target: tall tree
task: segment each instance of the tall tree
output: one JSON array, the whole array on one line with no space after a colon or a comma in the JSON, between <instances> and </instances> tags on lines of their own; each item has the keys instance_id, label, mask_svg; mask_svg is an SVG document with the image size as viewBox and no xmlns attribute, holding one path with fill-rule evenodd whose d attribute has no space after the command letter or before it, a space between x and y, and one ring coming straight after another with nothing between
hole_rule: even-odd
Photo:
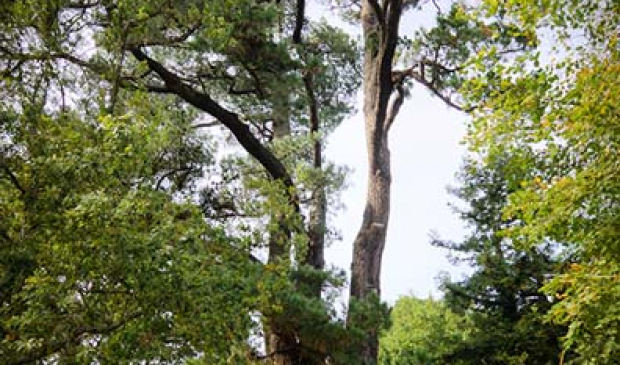
<instances>
[{"instance_id":1,"label":"tall tree","mask_svg":"<svg viewBox=\"0 0 620 365\"><path fill-rule=\"evenodd\" d=\"M503 211L508 204L508 196L519 189L522 180L536 175L536 169L520 169L510 160L530 161L535 158L532 151L524 149L517 155L497 157L492 163L485 164L469 159L460 173L460 186L453 190L454 195L466 203L467 208L456 210L472 231L463 242L457 243L435 239L433 244L450 249L454 261L469 262L475 271L465 279L457 282L444 281L445 301L452 311L470 318L470 336L443 356L443 361L451 363L458 361L469 364L519 364L524 363L557 364L561 353L560 337L566 333L565 328L544 322L543 313L547 312L554 301L540 291L546 281L560 266L557 244L544 241L527 248L514 247L512 241L503 235L504 230L519 224L516 220L503 217Z\"/></svg>"},{"instance_id":2,"label":"tall tree","mask_svg":"<svg viewBox=\"0 0 620 365\"><path fill-rule=\"evenodd\" d=\"M400 37L399 24L407 9L421 9L418 1L388 0L362 0L358 17L363 33L363 109L368 159L367 194L362 223L354 242L351 271L350 301L348 323L354 325L366 316L357 314L360 301L376 302L380 295L381 260L385 245L390 209L390 193L391 177L388 139L389 131L412 84L417 83L425 87L447 104L460 110L470 109L459 104L457 98L453 97L470 68L468 61L483 45L493 45L502 50L498 55L485 59L485 63L494 63L505 54L524 48L529 43L518 30L498 19L492 22L476 21L466 13L466 5L455 2L446 14L437 8L437 26L429 30L419 30L412 38ZM379 329L370 327L362 352L367 363L376 363L378 346L377 337ZM395 69L399 64L403 69Z\"/></svg>"},{"instance_id":3,"label":"tall tree","mask_svg":"<svg viewBox=\"0 0 620 365\"><path fill-rule=\"evenodd\" d=\"M548 313L548 320L568 326L569 330L563 342L564 351L576 351L580 363L613 364L618 357L618 303L620 299L618 229L618 105L618 28L620 9L617 1L529 1L520 3L487 1L486 12L514 19L530 30L555 41L548 46L558 58L545 58L537 51L487 71L492 77L473 79L464 92L471 99L487 98L486 108L479 109L472 124L470 139L472 147L489 151L489 160L506 153L510 154L528 147L545 152L547 168L537 175L524 179L519 190L512 194L504 215L523 223L506 229L503 234L522 247L530 247L544 240L559 242L572 255L562 270L552 277L542 290L559 300ZM526 161L515 160L520 169L534 168Z\"/></svg>"},{"instance_id":4,"label":"tall tree","mask_svg":"<svg viewBox=\"0 0 620 365\"><path fill-rule=\"evenodd\" d=\"M202 209L208 222L232 234L229 245L267 277L274 278L269 284L255 283L266 295L245 310L239 310L249 318L251 310L261 313L270 346L264 359L280 363L322 361L337 349L333 338L326 336L325 341L307 339L306 333L334 330L334 337L342 335L328 303L320 298L323 287L332 283L331 274L323 272L326 202L337 191L341 175L337 168L322 161L320 140L338 124L350 109L351 96L357 88L355 45L344 32L322 23L309 22L304 15L305 2L219 1L19 1L1 4L3 16L0 55L3 95L8 105L14 105L17 113L24 109L30 95L36 95L43 110L53 114L65 109L77 112L85 123L91 123L99 114L116 118L133 111L124 107L126 100L141 94L147 105L157 106L163 99L173 115L189 114L190 128L202 129L220 124L252 159L233 157L221 159L224 169L211 168L218 176L208 176L216 186L202 191ZM18 181L7 169L2 183ZM268 263L254 256L267 250ZM9 144L18 143L9 136ZM144 355L147 360L157 355Z\"/></svg>"},{"instance_id":5,"label":"tall tree","mask_svg":"<svg viewBox=\"0 0 620 365\"><path fill-rule=\"evenodd\" d=\"M246 254L229 243L231 238L220 227L204 221L199 209L189 201L188 195L203 170L213 162L211 146L191 128L191 114L167 111L173 106L170 99L156 103L142 95L119 101L120 116L102 115L82 118L74 111L45 112L40 104L19 103L19 109L4 105L1 112L0 209L0 302L0 356L4 364L27 364L55 361L63 363L109 363L142 361L156 358L162 362L175 362L201 354L214 363L224 357L244 361L247 335L253 324L245 313L252 310L263 296L253 288L258 282L271 283L247 258Z\"/></svg>"}]
</instances>

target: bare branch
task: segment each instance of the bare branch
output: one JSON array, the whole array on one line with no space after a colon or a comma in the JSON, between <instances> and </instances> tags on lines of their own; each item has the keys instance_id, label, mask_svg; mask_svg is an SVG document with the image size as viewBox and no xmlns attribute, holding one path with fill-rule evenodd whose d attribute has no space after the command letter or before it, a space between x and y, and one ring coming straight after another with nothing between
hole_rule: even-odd
<instances>
[{"instance_id":1,"label":"bare branch","mask_svg":"<svg viewBox=\"0 0 620 365\"><path fill-rule=\"evenodd\" d=\"M160 85L148 84L143 85L143 86L146 90L150 92L166 94L167 93L173 93L170 89L165 86Z\"/></svg>"},{"instance_id":2,"label":"bare branch","mask_svg":"<svg viewBox=\"0 0 620 365\"><path fill-rule=\"evenodd\" d=\"M195 107L210 114L218 120L231 131L237 140L251 156L257 159L260 163L274 179L281 180L287 188L294 187L293 182L291 177L282 162L255 137L250 131L248 126L242 122L237 114L224 108L214 100L208 94L198 92L181 81L180 77L170 71L160 63L149 57L140 49L136 48L131 51L135 58L146 63L153 71L159 75L165 84L167 89ZM298 202L294 189L286 189L290 192L291 202L295 207L296 211L299 209Z\"/></svg>"},{"instance_id":3,"label":"bare branch","mask_svg":"<svg viewBox=\"0 0 620 365\"><path fill-rule=\"evenodd\" d=\"M305 0L297 0L296 10L296 14L295 27L293 33L292 39L294 44L300 44L302 40L302 32L305 21Z\"/></svg>"},{"instance_id":4,"label":"bare branch","mask_svg":"<svg viewBox=\"0 0 620 365\"><path fill-rule=\"evenodd\" d=\"M228 92L229 94L234 95L243 95L256 94L260 94L260 90L256 88L238 90L234 89L235 83L234 85L234 81L229 87Z\"/></svg>"},{"instance_id":5,"label":"bare branch","mask_svg":"<svg viewBox=\"0 0 620 365\"><path fill-rule=\"evenodd\" d=\"M396 86L389 105L386 116L385 126L384 127L387 134L394 121L403 103L404 99L404 91L402 83Z\"/></svg>"},{"instance_id":6,"label":"bare branch","mask_svg":"<svg viewBox=\"0 0 620 365\"><path fill-rule=\"evenodd\" d=\"M210 121L212 122L201 123L193 125L192 124L192 128L196 129L203 128L207 128L221 125L222 124L218 121Z\"/></svg>"},{"instance_id":7,"label":"bare branch","mask_svg":"<svg viewBox=\"0 0 620 365\"><path fill-rule=\"evenodd\" d=\"M442 93L436 86L433 82L430 82L424 77L425 76L414 69L418 66L413 66L407 69L401 70L393 71L392 76L392 82L397 85L402 84L407 78L411 78L424 86L429 90L436 96L440 98L444 103L453 108L463 112L468 113L476 109L476 106L466 108L460 105L455 102L448 96Z\"/></svg>"}]
</instances>

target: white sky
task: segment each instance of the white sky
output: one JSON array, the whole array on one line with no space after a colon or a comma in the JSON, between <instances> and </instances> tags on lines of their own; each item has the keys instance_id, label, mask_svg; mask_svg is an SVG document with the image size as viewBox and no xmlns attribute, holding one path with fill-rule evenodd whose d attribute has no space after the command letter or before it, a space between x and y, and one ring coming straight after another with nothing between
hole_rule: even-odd
<instances>
[{"instance_id":1,"label":"white sky","mask_svg":"<svg viewBox=\"0 0 620 365\"><path fill-rule=\"evenodd\" d=\"M447 193L446 186L455 183L454 175L458 171L465 149L459 143L465 131L466 116L448 108L438 99L432 97L421 87L416 87L411 97L403 106L390 134L390 143L392 163L392 192L390 220L382 267L382 298L391 303L400 296L412 294L423 297L430 295L438 296L436 276L443 270L458 276L462 270L457 270L446 259L447 252L430 245L429 233L434 230L444 238L458 240L465 234L464 227L446 204L456 199ZM363 119L359 113L344 122L330 138L326 153L328 159L354 168L348 179L350 186L342 195L342 200L346 207L332 223L340 230L344 241L335 243L325 251L327 263L346 269L350 267L353 241L361 222L366 192L366 154Z\"/></svg>"},{"instance_id":2,"label":"white sky","mask_svg":"<svg viewBox=\"0 0 620 365\"><path fill-rule=\"evenodd\" d=\"M389 139L392 163L392 189L391 212L385 251L383 258L381 283L383 300L393 303L400 296L413 294L420 297L439 296L437 276L441 271L447 271L456 279L467 269L453 267L446 258L447 251L431 246L429 237L430 231L437 231L443 238L458 240L465 234L464 226L446 204L456 199L447 193L446 186L455 184L455 175L461 164L466 148L459 143L464 135L467 118L464 114L449 108L439 99L431 96L422 86L416 85L410 98L406 100L391 130ZM343 241L334 243L326 252L326 261L330 264L349 270L352 256L352 244L361 222L366 192L366 153L363 118L360 112L343 122L329 139L326 154L328 159L354 168L348 179L349 187L342 195L342 200L346 207L332 223L342 233ZM420 25L431 26L434 15L433 4L427 4L424 11L405 16L401 23L401 34L410 34ZM312 17L327 17L331 23L351 29L331 14L314 6L309 10ZM361 98L358 96L358 109L361 110ZM441 4L446 11L449 6Z\"/></svg>"}]
</instances>

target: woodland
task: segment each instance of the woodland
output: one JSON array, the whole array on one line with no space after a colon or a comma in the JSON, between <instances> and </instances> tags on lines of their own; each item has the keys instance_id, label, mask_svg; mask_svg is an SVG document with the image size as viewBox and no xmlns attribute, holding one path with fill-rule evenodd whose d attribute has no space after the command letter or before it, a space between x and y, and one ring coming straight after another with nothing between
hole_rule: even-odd
<instances>
[{"instance_id":1,"label":"woodland","mask_svg":"<svg viewBox=\"0 0 620 365\"><path fill-rule=\"evenodd\" d=\"M200 0L0 0L0 364L367 364L618 364L620 353L620 2L613 0L494 0L466 1L399 0ZM440 298L402 297L392 306L382 300L380 277L390 213L392 175L388 137L414 87L423 89L447 106L467 113L466 157L451 193L462 202L454 212L469 228L466 236L454 242L435 234L427 243L442 248L455 262L470 266L470 275L460 280L443 279ZM351 271L326 265L326 246L339 241L339 228L332 224L347 177L347 168L333 163L324 151L328 137L356 110L362 111L367 155L367 192L359 230L352 244ZM403 18L421 11L434 15L433 26L403 33ZM310 5L338 18L336 23L309 14ZM347 297L344 312L336 303Z\"/></svg>"}]
</instances>

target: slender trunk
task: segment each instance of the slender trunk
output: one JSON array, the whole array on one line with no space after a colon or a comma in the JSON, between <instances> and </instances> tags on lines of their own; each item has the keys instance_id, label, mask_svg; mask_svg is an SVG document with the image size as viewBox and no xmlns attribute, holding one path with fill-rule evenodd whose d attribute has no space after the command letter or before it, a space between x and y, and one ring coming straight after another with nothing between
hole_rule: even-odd
<instances>
[{"instance_id":1,"label":"slender trunk","mask_svg":"<svg viewBox=\"0 0 620 365\"><path fill-rule=\"evenodd\" d=\"M326 219L326 200L324 184L322 182L317 185L316 189L313 193L313 200L311 204L308 234L309 234L309 246L306 258L306 263L315 269L320 270L324 269L324 254ZM318 170L322 169L322 146L317 134L320 129L320 121L318 115L318 107L314 91L312 74L304 75L304 81L309 107L309 111L311 127L310 131L315 139L313 147L313 166ZM321 294L322 281L315 283L311 283L313 292L311 293L319 298Z\"/></svg>"},{"instance_id":2,"label":"slender trunk","mask_svg":"<svg viewBox=\"0 0 620 365\"><path fill-rule=\"evenodd\" d=\"M363 108L368 158L368 182L366 202L362 223L354 242L351 272L350 309L355 301L365 301L371 293L380 298L380 279L382 255L385 245L390 208L390 187L391 183L390 162L390 154L388 146L388 131L402 103L402 89L394 87L392 80L392 65L398 33L398 27L403 3L399 0L387 0L381 5L375 0L363 0L362 5L361 20L363 29L364 47L363 80L364 104ZM378 332L381 328L366 328L367 333L361 349L362 361L367 364L376 364L378 351ZM356 326L356 317L349 315L348 326Z\"/></svg>"},{"instance_id":3,"label":"slender trunk","mask_svg":"<svg viewBox=\"0 0 620 365\"><path fill-rule=\"evenodd\" d=\"M298 344L294 335L291 331L284 330L288 326L281 324L279 318L269 318L266 333L266 340L267 352L270 358L270 363L276 365L288 365L297 364L298 352ZM289 91L282 88L275 88L273 98L274 102L272 115L273 123L273 135L275 140L290 137L291 133L289 106ZM286 222L282 221L283 216L276 214L270 218L277 222L281 222L277 231L272 233L269 239L269 248L268 263L276 263L282 260L289 260L291 252L289 243L291 236L291 231Z\"/></svg>"},{"instance_id":4,"label":"slender trunk","mask_svg":"<svg viewBox=\"0 0 620 365\"><path fill-rule=\"evenodd\" d=\"M323 363L323 360L314 356L308 357L302 352L303 344L292 331L283 331L276 318L274 317L266 337L268 353L271 354L272 363L278 365ZM324 255L326 212L326 199L324 187L320 184L315 193L310 208L310 214L308 226L309 245L305 263L321 271L324 267ZM274 100L274 138L287 137L291 136L289 95L287 90L278 88ZM318 115L318 106L313 85L313 78L311 74L305 74L303 79L308 101L312 137L317 137L320 127L320 121ZM303 41L302 34L305 17L305 0L297 0L296 9L296 20L292 40L294 44L301 45ZM278 237L272 237L269 249L269 260L274 261L283 256L289 254L283 245L278 245ZM318 169L322 169L322 149L321 142L317 139L313 145L313 166ZM322 281L305 283L310 289L310 295L321 298Z\"/></svg>"},{"instance_id":5,"label":"slender trunk","mask_svg":"<svg viewBox=\"0 0 620 365\"><path fill-rule=\"evenodd\" d=\"M373 155L368 176L367 200L362 223L354 242L354 246L352 266L350 296L356 300L362 300L372 293L380 297L380 279L382 256L385 245L390 208L390 187L391 183L389 153L386 136L379 145L372 148ZM364 363L371 364L375 363L378 355L378 334L379 328L367 328L366 341L362 345L362 356Z\"/></svg>"},{"instance_id":6,"label":"slender trunk","mask_svg":"<svg viewBox=\"0 0 620 365\"><path fill-rule=\"evenodd\" d=\"M309 356L302 351L303 342L291 331L289 326L279 324L278 318L271 318L267 339L267 349L271 359L271 363L280 365L299 364L309 365L323 363L316 353ZM326 212L326 198L323 186L319 184L310 207L308 227L309 245L305 259L305 263L317 270L322 270L324 266L324 255ZM280 138L289 137L291 133L288 115L288 104L281 100L288 100L288 95L279 95L280 101L274 111L274 138ZM284 226L270 237L269 254L269 261L274 262L290 254L290 247L281 243L290 238L290 234L286 234L288 228ZM310 110L311 132L315 137L320 127L318 115L318 108L312 84L312 77L308 75L304 79ZM317 298L321 298L322 281L304 278L303 286L310 288L309 295ZM318 169L322 169L322 148L320 140L315 140L313 147L313 166ZM291 318L283 318L283 324ZM271 219L281 220L276 215ZM288 331L282 330L288 327Z\"/></svg>"},{"instance_id":7,"label":"slender trunk","mask_svg":"<svg viewBox=\"0 0 620 365\"><path fill-rule=\"evenodd\" d=\"M306 263L317 270L322 270L324 267L324 253L325 237L326 215L326 198L324 188L319 187L315 193L314 200L311 207L309 227L309 246ZM317 283L314 294L320 297L322 283Z\"/></svg>"}]
</instances>

